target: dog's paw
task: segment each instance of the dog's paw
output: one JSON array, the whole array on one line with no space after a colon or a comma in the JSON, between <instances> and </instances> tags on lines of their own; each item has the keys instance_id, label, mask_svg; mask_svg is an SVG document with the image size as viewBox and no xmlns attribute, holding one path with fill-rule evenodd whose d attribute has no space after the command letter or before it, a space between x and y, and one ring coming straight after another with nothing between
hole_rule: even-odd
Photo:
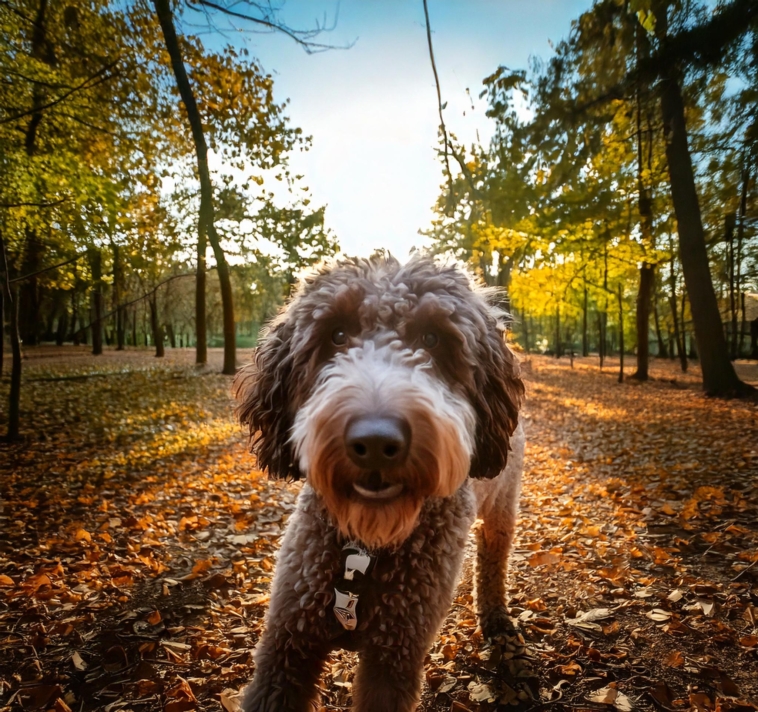
<instances>
[{"instance_id":1,"label":"dog's paw","mask_svg":"<svg viewBox=\"0 0 758 712\"><path fill-rule=\"evenodd\" d=\"M500 642L506 642L497 640L500 638L515 637L519 631L518 624L509 615L506 606L498 606L480 616L480 625L484 638L490 640Z\"/></svg>"}]
</instances>

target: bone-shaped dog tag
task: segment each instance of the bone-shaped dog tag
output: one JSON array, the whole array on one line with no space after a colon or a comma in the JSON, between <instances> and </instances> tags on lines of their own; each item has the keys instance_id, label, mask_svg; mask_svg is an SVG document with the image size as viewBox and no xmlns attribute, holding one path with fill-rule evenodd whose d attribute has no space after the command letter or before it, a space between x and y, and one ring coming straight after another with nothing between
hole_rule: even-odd
<instances>
[{"instance_id":1,"label":"bone-shaped dog tag","mask_svg":"<svg viewBox=\"0 0 758 712\"><path fill-rule=\"evenodd\" d=\"M342 592L335 588L335 601L333 609L336 617L342 626L347 630L355 630L357 623L356 607L359 600L357 596L349 592Z\"/></svg>"}]
</instances>

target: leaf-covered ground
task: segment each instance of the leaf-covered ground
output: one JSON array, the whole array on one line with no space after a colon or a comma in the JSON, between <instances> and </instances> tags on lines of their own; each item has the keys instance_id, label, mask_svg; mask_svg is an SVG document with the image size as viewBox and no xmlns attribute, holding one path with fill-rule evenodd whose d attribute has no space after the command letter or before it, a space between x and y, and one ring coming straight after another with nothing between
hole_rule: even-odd
<instances>
[{"instance_id":1,"label":"leaf-covered ground","mask_svg":"<svg viewBox=\"0 0 758 712\"><path fill-rule=\"evenodd\" d=\"M260 633L278 543L298 490L296 485L271 483L258 473L231 412L230 379L192 366L192 352L172 351L160 362L143 351L109 352L97 359L73 348L30 350L23 389L24 443L0 446L0 710L235 710L237 691L252 674L251 652ZM561 360L533 357L525 365L529 398L526 410L529 441L519 536L511 562L510 592L520 635L487 643L477 631L471 605L469 563L449 617L427 661L423 709L485 712L497 708L524 709L751 711L758 708L758 406L702 397L695 372L684 376L669 362L654 364L652 383L617 383L611 364L601 375L594 359ZM349 706L353 655L335 654L323 682L322 706L336 710ZM758 366L741 366L743 377L758 382ZM7 370L0 391L6 403Z\"/></svg>"}]
</instances>

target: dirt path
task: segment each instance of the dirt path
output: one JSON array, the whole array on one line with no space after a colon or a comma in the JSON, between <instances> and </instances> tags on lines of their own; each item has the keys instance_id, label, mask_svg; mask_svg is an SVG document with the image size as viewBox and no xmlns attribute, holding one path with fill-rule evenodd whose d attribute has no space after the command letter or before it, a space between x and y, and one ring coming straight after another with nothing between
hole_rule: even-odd
<instances>
[{"instance_id":1,"label":"dirt path","mask_svg":"<svg viewBox=\"0 0 758 712\"><path fill-rule=\"evenodd\" d=\"M82 353L40 351L25 361L24 409L26 442L0 452L0 709L143 710L234 709L234 694L252 673L250 652L258 637L278 541L298 488L270 482L258 474L231 416L228 378L193 368L191 351L172 351L162 363L144 352L108 353L100 360ZM698 391L696 373L682 377L669 362L654 365L651 384L616 383L611 367L599 375L594 361L532 358L527 364L529 448L519 538L512 559L510 589L522 636L487 645L476 631L467 572L451 614L428 660L423 709L487 711L499 704L525 709L755 710L758 695L758 409L755 405L706 399ZM349 705L353 656L335 654L323 683L323 705L331 708ZM7 398L7 381L1 382L0 398Z\"/></svg>"}]
</instances>

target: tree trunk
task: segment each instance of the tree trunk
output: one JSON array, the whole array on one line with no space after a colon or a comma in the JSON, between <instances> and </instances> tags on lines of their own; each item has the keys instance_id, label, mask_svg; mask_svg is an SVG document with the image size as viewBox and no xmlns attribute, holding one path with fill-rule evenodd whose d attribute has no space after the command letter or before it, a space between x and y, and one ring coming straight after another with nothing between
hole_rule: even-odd
<instances>
[{"instance_id":1,"label":"tree trunk","mask_svg":"<svg viewBox=\"0 0 758 712\"><path fill-rule=\"evenodd\" d=\"M702 370L704 389L708 394L722 396L745 395L756 390L739 380L731 362L712 281L692 163L688 145L683 101L677 73L673 68L668 70L661 83L661 109L666 138L666 153L672 197L679 233L679 252L688 293L694 328Z\"/></svg>"},{"instance_id":2,"label":"tree trunk","mask_svg":"<svg viewBox=\"0 0 758 712\"><path fill-rule=\"evenodd\" d=\"M694 361L699 359L697 348L697 340L695 336L691 334L689 342L689 349L688 358Z\"/></svg>"},{"instance_id":3,"label":"tree trunk","mask_svg":"<svg viewBox=\"0 0 758 712\"><path fill-rule=\"evenodd\" d=\"M503 297L503 307L506 312L510 313L511 309L510 288L512 276L512 270L516 260L520 260L520 251L517 251L508 256L499 253L499 257L497 279L497 286L504 290Z\"/></svg>"},{"instance_id":4,"label":"tree trunk","mask_svg":"<svg viewBox=\"0 0 758 712\"><path fill-rule=\"evenodd\" d=\"M556 321L555 336L556 340L555 345L555 357L560 358L562 354L561 351L560 321L560 304L556 304Z\"/></svg>"},{"instance_id":5,"label":"tree trunk","mask_svg":"<svg viewBox=\"0 0 758 712\"><path fill-rule=\"evenodd\" d=\"M668 349L661 330L660 323L660 319L658 305L658 293L656 288L654 291L654 301L653 306L654 322L658 347L658 358L668 358Z\"/></svg>"},{"instance_id":6,"label":"tree trunk","mask_svg":"<svg viewBox=\"0 0 758 712\"><path fill-rule=\"evenodd\" d=\"M120 351L125 349L126 337L126 312L125 308L120 306L116 312L116 350Z\"/></svg>"},{"instance_id":7,"label":"tree trunk","mask_svg":"<svg viewBox=\"0 0 758 712\"><path fill-rule=\"evenodd\" d=\"M637 368L632 378L642 381L647 381L649 376L649 322L652 296L655 283L655 266L643 260L639 270L639 284L636 309ZM636 95L637 161L638 209L643 250L654 250L655 244L653 229L653 209L650 189L645 183L644 177L642 107L642 93L648 94L648 87L638 85ZM636 27L636 45L638 56L641 60L647 60L649 53L649 39L646 31L638 21ZM650 151L647 168L651 168L651 158ZM652 136L648 136L650 148L652 150Z\"/></svg>"},{"instance_id":8,"label":"tree trunk","mask_svg":"<svg viewBox=\"0 0 758 712\"><path fill-rule=\"evenodd\" d=\"M2 377L4 366L4 349L5 327L5 281L1 287L0 285L0 378ZM7 274L3 279L7 279Z\"/></svg>"},{"instance_id":9,"label":"tree trunk","mask_svg":"<svg viewBox=\"0 0 758 712\"><path fill-rule=\"evenodd\" d=\"M584 288L582 332L582 356L586 358L589 354L588 321L588 290L585 282Z\"/></svg>"},{"instance_id":10,"label":"tree trunk","mask_svg":"<svg viewBox=\"0 0 758 712\"><path fill-rule=\"evenodd\" d=\"M53 290L49 295L49 299L50 303L47 312L45 323L45 327L43 335L42 342L49 342L54 340L55 334L53 327L55 323L59 309L59 294L58 290Z\"/></svg>"},{"instance_id":11,"label":"tree trunk","mask_svg":"<svg viewBox=\"0 0 758 712\"><path fill-rule=\"evenodd\" d=\"M620 365L619 369L618 382L622 383L624 379L624 328L623 305L623 300L622 285L619 283L618 290L619 329L619 347Z\"/></svg>"},{"instance_id":12,"label":"tree trunk","mask_svg":"<svg viewBox=\"0 0 758 712\"><path fill-rule=\"evenodd\" d=\"M694 336L691 335L689 341L689 353L688 355L687 326L686 310L687 308L687 289L685 284L682 292L680 312L681 316L682 332L682 339L683 351L686 359L694 358Z\"/></svg>"},{"instance_id":13,"label":"tree trunk","mask_svg":"<svg viewBox=\"0 0 758 712\"><path fill-rule=\"evenodd\" d=\"M6 437L6 441L17 441L20 436L20 397L22 366L18 321L19 289L15 290L15 297L12 293L4 239L0 233L0 255L2 259L3 279L2 289L9 313L10 331L9 335L12 355L11 381L9 394L8 425Z\"/></svg>"},{"instance_id":14,"label":"tree trunk","mask_svg":"<svg viewBox=\"0 0 758 712\"><path fill-rule=\"evenodd\" d=\"M727 271L729 302L729 324L730 328L729 339L729 349L732 360L736 359L737 335L737 318L738 304L735 280L736 274L735 264L736 258L735 253L734 234L736 222L736 214L732 212L725 216L725 239L727 262Z\"/></svg>"},{"instance_id":15,"label":"tree trunk","mask_svg":"<svg viewBox=\"0 0 758 712\"><path fill-rule=\"evenodd\" d=\"M22 342L26 345L35 345L39 343L39 331L41 296L39 283L36 275L23 280L17 290L19 298L18 308L19 316L19 335ZM21 263L20 276L37 272L43 268L44 245L38 238L36 231L27 227L25 235L24 251Z\"/></svg>"},{"instance_id":16,"label":"tree trunk","mask_svg":"<svg viewBox=\"0 0 758 712\"><path fill-rule=\"evenodd\" d=\"M669 299L673 325L677 353L679 357L682 371L686 373L688 365L686 357L686 352L684 346L683 323L681 329L679 321L676 292L677 282L674 257L672 252L670 263L670 292Z\"/></svg>"},{"instance_id":17,"label":"tree trunk","mask_svg":"<svg viewBox=\"0 0 758 712\"><path fill-rule=\"evenodd\" d=\"M172 349L176 349L176 336L173 324L169 321L166 325L166 329L169 340L169 343Z\"/></svg>"},{"instance_id":18,"label":"tree trunk","mask_svg":"<svg viewBox=\"0 0 758 712\"><path fill-rule=\"evenodd\" d=\"M54 67L57 63L52 43L48 41L47 32L48 26L47 22L48 0L40 0L36 15L33 24L34 29L31 42L31 56L50 67ZM35 155L38 130L43 118L44 106L48 97L45 84L40 82L35 84L32 95L32 109L25 133L25 148L28 156Z\"/></svg>"},{"instance_id":19,"label":"tree trunk","mask_svg":"<svg viewBox=\"0 0 758 712\"><path fill-rule=\"evenodd\" d=\"M78 313L77 304L77 299L75 295L71 298L73 298L74 302L74 306L71 330L72 328L71 336L71 340L74 346L80 345L80 332L77 328Z\"/></svg>"},{"instance_id":20,"label":"tree trunk","mask_svg":"<svg viewBox=\"0 0 758 712\"><path fill-rule=\"evenodd\" d=\"M524 349L527 355L530 353L529 331L528 318L529 318L526 314L522 314L522 320L524 339Z\"/></svg>"},{"instance_id":21,"label":"tree trunk","mask_svg":"<svg viewBox=\"0 0 758 712\"><path fill-rule=\"evenodd\" d=\"M745 297L742 279L742 266L745 224L747 217L747 205L748 189L751 176L749 163L744 163L742 173L742 183L739 216L739 221L737 233L736 274L736 289L738 297L738 307L741 311L741 318L739 322L739 336L735 343L733 353L735 358L740 357L743 351L744 335L746 323L745 310ZM734 315L733 328L737 330L737 314Z\"/></svg>"},{"instance_id":22,"label":"tree trunk","mask_svg":"<svg viewBox=\"0 0 758 712\"><path fill-rule=\"evenodd\" d=\"M6 274L6 284L9 288L5 295L8 299L10 314L10 340L12 355L12 363L9 404L7 438L8 442L20 439L20 398L22 366L18 321L18 289L14 299L10 292Z\"/></svg>"},{"instance_id":23,"label":"tree trunk","mask_svg":"<svg viewBox=\"0 0 758 712\"><path fill-rule=\"evenodd\" d=\"M74 285L71 294L71 318L69 326L68 340L72 341L73 345L78 345L77 325L78 315L78 300L77 285L78 281L77 272L77 266L74 262Z\"/></svg>"},{"instance_id":24,"label":"tree trunk","mask_svg":"<svg viewBox=\"0 0 758 712\"><path fill-rule=\"evenodd\" d=\"M738 345L738 353L741 358L744 351L744 338L748 329L746 314L746 296L744 292L740 293L741 309L740 334Z\"/></svg>"},{"instance_id":25,"label":"tree trunk","mask_svg":"<svg viewBox=\"0 0 758 712\"><path fill-rule=\"evenodd\" d=\"M607 355L607 350L608 302L608 264L607 239L604 243L604 274L603 278L604 300L604 305L601 317L601 327L600 331L601 337L601 347L600 368L603 368L605 356ZM607 236L608 229L606 224L605 232Z\"/></svg>"},{"instance_id":26,"label":"tree trunk","mask_svg":"<svg viewBox=\"0 0 758 712\"><path fill-rule=\"evenodd\" d=\"M652 296L655 283L655 272L653 264L642 262L639 271L639 285L636 306L637 361L637 369L631 377L641 381L649 380L649 325Z\"/></svg>"},{"instance_id":27,"label":"tree trunk","mask_svg":"<svg viewBox=\"0 0 758 712\"><path fill-rule=\"evenodd\" d=\"M214 212L213 191L207 159L207 148L199 110L185 68L175 28L169 0L154 0L154 4L164 37L179 92L186 109L196 151L201 194L199 222L199 230L204 226L216 260L222 301L224 344L224 360L223 373L230 375L236 373L236 339L231 279L227 262L214 223Z\"/></svg>"},{"instance_id":28,"label":"tree trunk","mask_svg":"<svg viewBox=\"0 0 758 712\"><path fill-rule=\"evenodd\" d=\"M151 330L155 344L155 357L160 358L164 357L165 353L164 344L164 335L158 312L157 303L157 296L154 292L149 301Z\"/></svg>"},{"instance_id":29,"label":"tree trunk","mask_svg":"<svg viewBox=\"0 0 758 712\"><path fill-rule=\"evenodd\" d=\"M16 317L20 324L20 337L25 344L38 344L38 323L40 302L39 287L36 276L23 281L17 290ZM32 24L34 28L31 40L31 57L51 68L57 64L53 48L47 37L48 21L48 0L40 0L34 20ZM43 82L37 82L32 91L32 102L29 121L24 132L24 143L27 156L34 157L37 147L38 131L44 115L44 106L48 97L46 86ZM27 225L26 234L26 242L21 274L30 274L41 269L45 248L44 243L39 239L35 229Z\"/></svg>"},{"instance_id":30,"label":"tree trunk","mask_svg":"<svg viewBox=\"0 0 758 712\"><path fill-rule=\"evenodd\" d=\"M112 241L113 265L113 278L112 309L115 313L116 327L116 351L124 350L125 346L126 315L124 307L120 305L122 284L123 280L123 270L121 262L120 246L116 243Z\"/></svg>"},{"instance_id":31,"label":"tree trunk","mask_svg":"<svg viewBox=\"0 0 758 712\"><path fill-rule=\"evenodd\" d=\"M103 313L102 270L102 256L99 248L89 248L89 255L93 278L91 309L92 355L101 355L103 351L102 317Z\"/></svg>"},{"instance_id":32,"label":"tree trunk","mask_svg":"<svg viewBox=\"0 0 758 712\"><path fill-rule=\"evenodd\" d=\"M200 227L198 231L197 260L196 287L195 299L196 313L196 365L203 365L207 364L207 333L206 310L206 283L207 277L206 258L207 246L204 227Z\"/></svg>"},{"instance_id":33,"label":"tree trunk","mask_svg":"<svg viewBox=\"0 0 758 712\"><path fill-rule=\"evenodd\" d=\"M65 338L68 328L68 313L64 303L63 309L58 321L55 340L56 340L56 345L60 347L64 345Z\"/></svg>"}]
</instances>

